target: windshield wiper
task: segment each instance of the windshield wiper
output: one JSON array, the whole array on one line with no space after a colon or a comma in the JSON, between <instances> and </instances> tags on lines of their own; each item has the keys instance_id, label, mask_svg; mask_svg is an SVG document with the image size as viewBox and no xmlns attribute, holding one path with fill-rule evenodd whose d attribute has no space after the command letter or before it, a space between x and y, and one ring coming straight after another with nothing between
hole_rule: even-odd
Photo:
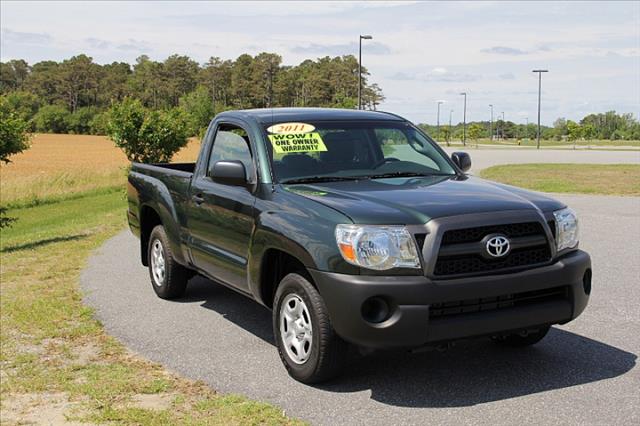
<instances>
[{"instance_id":1,"label":"windshield wiper","mask_svg":"<svg viewBox=\"0 0 640 426\"><path fill-rule=\"evenodd\" d=\"M407 172L391 172L389 173L370 175L366 177L369 179L392 178L395 177L417 177L438 176L454 176L450 174L440 173L429 173Z\"/></svg>"},{"instance_id":2,"label":"windshield wiper","mask_svg":"<svg viewBox=\"0 0 640 426\"><path fill-rule=\"evenodd\" d=\"M311 177L297 178L285 180L279 183L286 184L292 184L315 183L325 182L342 181L349 181L363 179L367 179L369 176L313 176Z\"/></svg>"}]
</instances>

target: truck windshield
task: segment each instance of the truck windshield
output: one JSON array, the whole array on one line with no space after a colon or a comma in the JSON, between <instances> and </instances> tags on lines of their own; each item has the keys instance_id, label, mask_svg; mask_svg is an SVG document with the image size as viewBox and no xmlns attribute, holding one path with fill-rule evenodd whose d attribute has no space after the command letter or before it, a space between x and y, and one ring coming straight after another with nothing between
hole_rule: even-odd
<instances>
[{"instance_id":1,"label":"truck windshield","mask_svg":"<svg viewBox=\"0 0 640 426\"><path fill-rule=\"evenodd\" d=\"M394 177L405 177L443 175L454 175L455 171L448 159L436 148L434 143L408 123L396 122L308 122L306 123L277 123L265 128L267 139L267 148L271 157L275 178L281 183L298 183L360 179L378 179Z\"/></svg>"}]
</instances>

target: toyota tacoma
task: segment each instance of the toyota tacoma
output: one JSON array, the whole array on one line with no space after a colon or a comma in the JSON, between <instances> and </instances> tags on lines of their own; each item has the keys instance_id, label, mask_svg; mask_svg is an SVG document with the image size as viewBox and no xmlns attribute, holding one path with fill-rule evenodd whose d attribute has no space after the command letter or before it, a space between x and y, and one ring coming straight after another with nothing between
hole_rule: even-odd
<instances>
[{"instance_id":1,"label":"toyota tacoma","mask_svg":"<svg viewBox=\"0 0 640 426\"><path fill-rule=\"evenodd\" d=\"M300 108L228 111L217 115L205 133L197 163L133 164L128 177L128 219L131 230L140 238L141 261L148 268L152 287L161 299L181 298L195 273L225 285L271 309L275 342L284 366L292 377L308 384L333 378L344 365L349 345L369 349L430 347L465 338L486 336L505 346L529 346L541 340L553 324L565 324L580 315L587 305L591 288L590 255L578 249L578 221L575 212L562 203L544 195L467 175L472 161L467 153L455 152L449 157L426 133L398 115L372 111Z\"/></svg>"}]
</instances>

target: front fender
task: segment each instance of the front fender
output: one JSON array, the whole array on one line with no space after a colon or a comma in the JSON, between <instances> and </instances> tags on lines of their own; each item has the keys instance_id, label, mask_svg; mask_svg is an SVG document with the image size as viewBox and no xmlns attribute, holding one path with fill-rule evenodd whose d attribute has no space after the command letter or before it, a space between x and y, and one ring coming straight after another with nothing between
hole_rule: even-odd
<instances>
[{"instance_id":1,"label":"front fender","mask_svg":"<svg viewBox=\"0 0 640 426\"><path fill-rule=\"evenodd\" d=\"M273 193L264 198L259 198L256 205L257 216L249 253L248 266L249 285L253 295L260 295L260 277L265 255L270 249L279 250L292 256L309 269L337 272L347 274L359 274L358 268L345 262L339 252L335 239L335 226L339 223L350 223L349 219L337 211L310 200L288 193Z\"/></svg>"}]
</instances>

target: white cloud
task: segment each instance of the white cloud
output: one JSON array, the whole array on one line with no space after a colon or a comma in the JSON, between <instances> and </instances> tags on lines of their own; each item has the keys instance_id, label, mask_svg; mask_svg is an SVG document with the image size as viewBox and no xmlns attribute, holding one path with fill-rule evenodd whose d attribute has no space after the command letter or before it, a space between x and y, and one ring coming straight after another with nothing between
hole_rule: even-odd
<instances>
[{"instance_id":1,"label":"white cloud","mask_svg":"<svg viewBox=\"0 0 640 426\"><path fill-rule=\"evenodd\" d=\"M322 44L312 43L302 46L294 46L289 49L292 52L301 54L316 55L330 55L339 56L353 52L358 51L358 44L355 42L347 44ZM390 47L382 43L374 42L370 42L363 46L363 50L366 54L387 55L393 52Z\"/></svg>"},{"instance_id":2,"label":"white cloud","mask_svg":"<svg viewBox=\"0 0 640 426\"><path fill-rule=\"evenodd\" d=\"M2 42L7 44L12 43L20 44L37 45L43 45L47 44L51 42L51 37L48 33L44 33L26 32L14 31L8 28L2 28Z\"/></svg>"},{"instance_id":3,"label":"white cloud","mask_svg":"<svg viewBox=\"0 0 640 426\"><path fill-rule=\"evenodd\" d=\"M482 52L486 53L504 55L516 56L519 55L525 55L529 52L523 50L511 47L501 46L493 46L493 47L482 49Z\"/></svg>"},{"instance_id":4,"label":"white cloud","mask_svg":"<svg viewBox=\"0 0 640 426\"><path fill-rule=\"evenodd\" d=\"M479 75L452 72L443 67L437 67L428 72L424 73L420 72L411 73L399 72L391 75L387 78L394 80L411 80L429 82L440 82L444 83L455 82L470 82L478 80L483 76Z\"/></svg>"}]
</instances>

